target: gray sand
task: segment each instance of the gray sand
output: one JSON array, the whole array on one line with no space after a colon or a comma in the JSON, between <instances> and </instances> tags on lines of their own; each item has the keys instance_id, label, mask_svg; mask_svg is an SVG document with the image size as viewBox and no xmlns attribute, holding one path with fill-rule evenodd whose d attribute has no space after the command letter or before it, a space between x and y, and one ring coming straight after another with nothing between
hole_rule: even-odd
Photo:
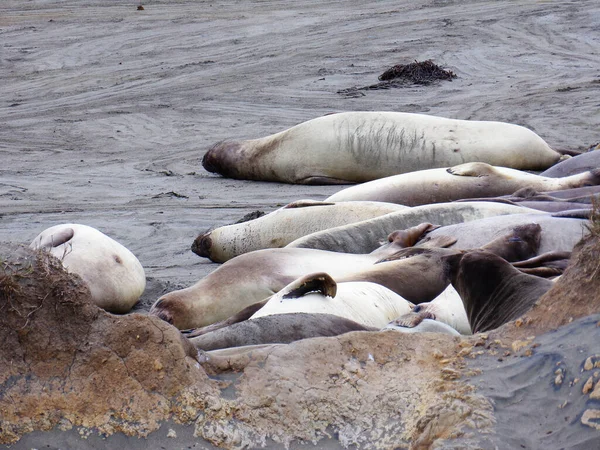
<instances>
[{"instance_id":1,"label":"gray sand","mask_svg":"<svg viewBox=\"0 0 600 450\"><path fill-rule=\"evenodd\" d=\"M418 1L337 2L152 0L144 3L145 11L136 11L137 1L109 2L102 0L1 0L0 7L0 241L29 243L41 230L58 223L76 222L94 226L133 250L145 268L150 283L141 308L145 308L163 292L192 284L217 266L188 250L197 233L235 221L254 209L267 211L300 198L325 199L341 187L299 186L229 180L205 172L199 163L206 150L219 140L262 137L326 113L351 110L386 110L435 114L452 118L507 121L530 127L556 149L585 149L599 140L600 57L597 29L600 17L597 0L567 2L422 0ZM429 59L454 71L459 78L438 84L377 91L361 91L354 97L336 91L376 83L377 76L392 65Z\"/></svg>"}]
</instances>

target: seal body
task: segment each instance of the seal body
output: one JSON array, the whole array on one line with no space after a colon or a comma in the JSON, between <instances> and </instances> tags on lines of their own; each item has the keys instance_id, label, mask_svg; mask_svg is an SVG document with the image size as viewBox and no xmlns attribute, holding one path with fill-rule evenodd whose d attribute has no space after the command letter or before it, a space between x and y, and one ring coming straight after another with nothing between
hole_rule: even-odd
<instances>
[{"instance_id":1,"label":"seal body","mask_svg":"<svg viewBox=\"0 0 600 450\"><path fill-rule=\"evenodd\" d=\"M348 254L309 249L283 248L265 249L243 254L228 261L192 286L165 294L155 302L149 312L181 329L203 327L228 318L247 307L271 296L299 277L317 271L326 271L335 278L368 267L380 259L404 248L404 240L398 242L390 242L368 254Z\"/></svg>"},{"instance_id":2,"label":"seal body","mask_svg":"<svg viewBox=\"0 0 600 450\"><path fill-rule=\"evenodd\" d=\"M317 273L305 276L291 283L279 292L270 298L268 302L249 319L252 320L269 315L291 313L307 313L332 314L358 323L364 326L383 328L393 319L409 312L413 305L402 297L379 284L367 282L349 282L337 283L325 273ZM307 292L301 288L307 283L313 283L315 279L321 279L322 283L328 284L327 288L313 287Z\"/></svg>"},{"instance_id":3,"label":"seal body","mask_svg":"<svg viewBox=\"0 0 600 450\"><path fill-rule=\"evenodd\" d=\"M395 203L410 206L446 202L477 197L493 197L511 194L522 188L529 187L539 191L551 191L600 184L600 169L561 178L548 178L504 167L495 167L486 163L474 162L443 169L432 169L392 176L372 181L344 189L329 197L327 201L337 202L344 201L377 201Z\"/></svg>"},{"instance_id":4,"label":"seal body","mask_svg":"<svg viewBox=\"0 0 600 450\"><path fill-rule=\"evenodd\" d=\"M540 175L548 177L563 177L572 175L592 170L600 167L600 151L596 150L569 158L551 167L540 174Z\"/></svg>"},{"instance_id":5,"label":"seal body","mask_svg":"<svg viewBox=\"0 0 600 450\"><path fill-rule=\"evenodd\" d=\"M191 343L197 348L207 351L225 348L276 343L288 343L308 338L334 336L353 331L374 331L378 328L367 327L356 322L331 314L301 313L292 313L288 314L281 314L269 315L245 321L190 339Z\"/></svg>"},{"instance_id":6,"label":"seal body","mask_svg":"<svg viewBox=\"0 0 600 450\"><path fill-rule=\"evenodd\" d=\"M75 224L65 224L51 227L39 234L30 244L30 248L46 250L59 259L67 270L80 276L87 285L91 292L93 301L100 307L110 312L123 313L130 311L144 291L146 281L143 267L133 253L119 243L94 228L85 225Z\"/></svg>"},{"instance_id":7,"label":"seal body","mask_svg":"<svg viewBox=\"0 0 600 450\"><path fill-rule=\"evenodd\" d=\"M344 202L336 203L307 200L302 200L289 204L266 215L246 222L220 227L197 237L192 246L192 251L200 256L208 258L215 262L224 262L236 256L255 250L283 247L296 239L311 233L326 229L360 221L379 216L392 212L407 209L403 206L389 203L375 202Z\"/></svg>"},{"instance_id":8,"label":"seal body","mask_svg":"<svg viewBox=\"0 0 600 450\"><path fill-rule=\"evenodd\" d=\"M514 205L483 201L477 202L443 203L415 207L366 220L317 232L298 239L287 245L288 248L310 248L349 253L368 253L379 247L384 239L395 230L407 228L426 221L444 226L503 215L514 214L537 213L538 211Z\"/></svg>"},{"instance_id":9,"label":"seal body","mask_svg":"<svg viewBox=\"0 0 600 450\"><path fill-rule=\"evenodd\" d=\"M521 126L499 122L458 120L426 115L395 112L345 112L321 117L302 123L284 131L258 139L236 142L230 141L216 144L204 155L202 163L206 170L232 178L304 184L338 184L362 182L397 174L439 167L447 167L466 162L481 161L500 166L529 170L544 170L558 161L561 155L550 148L537 134Z\"/></svg>"}]
</instances>

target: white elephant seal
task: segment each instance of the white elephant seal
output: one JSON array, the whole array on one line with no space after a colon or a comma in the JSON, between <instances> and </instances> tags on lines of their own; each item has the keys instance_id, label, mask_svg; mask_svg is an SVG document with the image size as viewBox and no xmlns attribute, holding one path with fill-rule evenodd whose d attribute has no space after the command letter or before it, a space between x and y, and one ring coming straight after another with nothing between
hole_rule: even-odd
<instances>
[{"instance_id":1,"label":"white elephant seal","mask_svg":"<svg viewBox=\"0 0 600 450\"><path fill-rule=\"evenodd\" d=\"M326 273L322 272L307 275L294 281L269 299L267 303L252 316L249 320L275 314L298 313L308 313L331 314L351 320L365 326L382 328L393 319L409 312L413 305L402 297L379 284L367 282L353 282L337 283Z\"/></svg>"},{"instance_id":2,"label":"white elephant seal","mask_svg":"<svg viewBox=\"0 0 600 450\"><path fill-rule=\"evenodd\" d=\"M122 245L94 228L85 225L75 224L64 224L48 228L37 236L29 246L33 249L44 249L59 259L67 270L80 276L90 289L94 303L107 311L115 313L125 313L130 311L144 291L146 282L144 269L134 254Z\"/></svg>"},{"instance_id":3,"label":"white elephant seal","mask_svg":"<svg viewBox=\"0 0 600 450\"><path fill-rule=\"evenodd\" d=\"M229 141L216 144L203 156L202 164L206 170L231 178L305 184L340 184L362 182L398 174L439 167L447 167L466 162L482 161L493 165L528 170L544 170L557 162L562 155L552 149L537 134L521 126L499 122L458 120L426 115L395 112L345 112L321 117L302 123L284 131L258 139L237 142Z\"/></svg>"},{"instance_id":4,"label":"white elephant seal","mask_svg":"<svg viewBox=\"0 0 600 450\"><path fill-rule=\"evenodd\" d=\"M221 263L241 254L260 249L283 247L298 238L318 231L376 217L392 212L407 209L407 207L395 204L378 202L343 202L337 203L308 200L301 200L289 204L268 214L253 220L217 228L196 238L192 246L192 251L202 257L206 257L215 262Z\"/></svg>"},{"instance_id":5,"label":"white elephant seal","mask_svg":"<svg viewBox=\"0 0 600 450\"><path fill-rule=\"evenodd\" d=\"M538 211L518 206L491 202L461 202L459 203L444 203L420 206L388 214L371 219L325 230L302 237L288 244L286 248L310 248L349 253L368 253L379 247L389 234L398 229L408 228L424 222L429 222L444 226L503 215L514 214L539 213Z\"/></svg>"},{"instance_id":6,"label":"white elephant seal","mask_svg":"<svg viewBox=\"0 0 600 450\"><path fill-rule=\"evenodd\" d=\"M550 178L503 167L497 167L481 162L474 162L458 165L453 167L424 170L387 177L344 189L327 198L326 201L336 202L349 201L376 201L394 203L410 206L447 202L478 197L494 197L511 194L522 188L529 187L539 191L551 191L600 184L600 168L583 173L561 178Z\"/></svg>"},{"instance_id":7,"label":"white elephant seal","mask_svg":"<svg viewBox=\"0 0 600 450\"><path fill-rule=\"evenodd\" d=\"M243 254L228 261L192 286L165 294L155 302L149 312L181 329L186 329L202 327L227 319L247 307L271 296L299 277L317 271L325 271L335 278L358 271L372 265L380 259L393 254L405 247L405 239L400 235L397 240L390 242L368 254L348 254L309 249L286 248L266 249ZM429 229L430 223L419 227L423 231Z\"/></svg>"}]
</instances>

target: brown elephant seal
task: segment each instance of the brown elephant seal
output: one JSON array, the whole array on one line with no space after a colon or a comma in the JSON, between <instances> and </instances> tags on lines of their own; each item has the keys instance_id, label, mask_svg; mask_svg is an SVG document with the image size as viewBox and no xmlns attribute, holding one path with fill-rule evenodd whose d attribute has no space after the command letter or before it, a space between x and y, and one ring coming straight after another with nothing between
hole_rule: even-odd
<instances>
[{"instance_id":1,"label":"brown elephant seal","mask_svg":"<svg viewBox=\"0 0 600 450\"><path fill-rule=\"evenodd\" d=\"M408 228L424 222L429 222L444 226L496 216L514 214L538 213L538 211L513 205L507 205L491 202L464 202L460 203L443 203L414 207L352 224L336 227L311 234L298 239L287 245L288 248L311 248L348 253L368 253L379 247L389 234L395 230Z\"/></svg>"},{"instance_id":2,"label":"brown elephant seal","mask_svg":"<svg viewBox=\"0 0 600 450\"><path fill-rule=\"evenodd\" d=\"M284 131L258 139L237 142L227 141L215 144L204 156L201 164L207 171L231 178L303 184L341 184L362 182L398 174L437 167L447 167L466 162L483 161L494 165L529 170L544 170L558 161L562 155L552 149L535 133L521 126L498 122L457 120L426 115L395 112L346 112L324 116L302 123Z\"/></svg>"},{"instance_id":3,"label":"brown elephant seal","mask_svg":"<svg viewBox=\"0 0 600 450\"><path fill-rule=\"evenodd\" d=\"M600 151L595 150L569 158L554 165L540 174L542 176L554 178L563 177L577 174L598 168L600 168Z\"/></svg>"},{"instance_id":4,"label":"brown elephant seal","mask_svg":"<svg viewBox=\"0 0 600 450\"><path fill-rule=\"evenodd\" d=\"M306 313L291 313L287 314L275 314L244 321L200 336L191 338L190 342L197 348L207 351L225 348L276 343L289 343L308 338L319 337L337 336L352 331L375 331L380 329L376 327L369 327L336 315L330 314Z\"/></svg>"},{"instance_id":5,"label":"brown elephant seal","mask_svg":"<svg viewBox=\"0 0 600 450\"><path fill-rule=\"evenodd\" d=\"M308 200L299 200L258 218L241 223L220 227L197 237L192 245L192 251L202 257L206 257L215 262L221 263L241 254L260 249L283 247L298 238L317 231L364 220L383 215L392 212L407 209L403 206L389 203L377 202L343 202L337 203Z\"/></svg>"},{"instance_id":6,"label":"brown elephant seal","mask_svg":"<svg viewBox=\"0 0 600 450\"><path fill-rule=\"evenodd\" d=\"M270 298L265 305L250 317L250 321L264 316L282 314L301 313L333 314L356 322L365 326L382 328L395 318L407 313L412 309L413 304L380 284L363 281L342 282L336 283L330 275L322 272L306 275L294 281Z\"/></svg>"},{"instance_id":7,"label":"brown elephant seal","mask_svg":"<svg viewBox=\"0 0 600 450\"><path fill-rule=\"evenodd\" d=\"M365 254L348 254L309 249L284 248L259 250L243 254L228 261L193 286L165 294L157 300L150 310L150 314L154 314L181 329L187 329L205 326L228 318L247 307L271 296L299 277L317 271L327 272L334 278L358 271L371 265L382 258L392 254L405 247L404 237L400 235L398 241L388 242L373 252ZM423 229L428 229L431 224L426 224Z\"/></svg>"},{"instance_id":8,"label":"brown elephant seal","mask_svg":"<svg viewBox=\"0 0 600 450\"><path fill-rule=\"evenodd\" d=\"M107 311L115 313L125 313L130 311L144 291L146 282L144 270L139 261L132 252L119 243L94 228L85 225L75 224L63 224L48 228L38 235L30 244L30 248L46 250L59 259L67 270L80 276L90 289L94 303Z\"/></svg>"},{"instance_id":9,"label":"brown elephant seal","mask_svg":"<svg viewBox=\"0 0 600 450\"><path fill-rule=\"evenodd\" d=\"M488 252L478 250L468 253L462 257L455 268L452 284L458 292L463 301L471 329L473 333L489 331L521 316L528 311L539 298L550 289L554 282L536 276L525 274L500 257Z\"/></svg>"},{"instance_id":10,"label":"brown elephant seal","mask_svg":"<svg viewBox=\"0 0 600 450\"><path fill-rule=\"evenodd\" d=\"M481 162L472 162L444 169L431 169L397 175L372 181L344 189L328 197L326 201L336 202L349 201L376 201L394 203L410 206L447 202L476 197L494 197L510 194L524 187L530 187L539 191L551 191L600 184L600 168L583 173L561 178L550 178L503 167L497 167Z\"/></svg>"}]
</instances>

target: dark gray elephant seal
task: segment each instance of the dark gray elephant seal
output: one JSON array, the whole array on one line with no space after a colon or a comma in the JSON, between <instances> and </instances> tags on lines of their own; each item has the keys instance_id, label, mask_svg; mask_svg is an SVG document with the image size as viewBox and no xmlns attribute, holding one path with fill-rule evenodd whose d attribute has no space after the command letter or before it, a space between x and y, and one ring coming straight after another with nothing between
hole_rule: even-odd
<instances>
[{"instance_id":1,"label":"dark gray elephant seal","mask_svg":"<svg viewBox=\"0 0 600 450\"><path fill-rule=\"evenodd\" d=\"M495 329L508 322L516 319L526 313L540 297L552 287L553 282L533 275L525 274L500 257L488 252L477 250L468 253L462 257L455 268L452 283L462 298L471 328L473 333L489 331Z\"/></svg>"},{"instance_id":2,"label":"dark gray elephant seal","mask_svg":"<svg viewBox=\"0 0 600 450\"><path fill-rule=\"evenodd\" d=\"M482 161L495 165L526 170L543 170L557 162L562 156L553 150L535 133L521 126L498 122L456 120L426 115L395 112L346 112L320 117L300 124L276 134L257 139L237 142L229 141L216 144L203 156L202 164L207 171L233 178L303 184L341 184L361 182L403 173L436 167L447 167L465 162Z\"/></svg>"},{"instance_id":3,"label":"dark gray elephant seal","mask_svg":"<svg viewBox=\"0 0 600 450\"><path fill-rule=\"evenodd\" d=\"M554 178L564 177L581 173L595 169L600 168L600 151L595 150L569 158L554 165L540 174L542 176Z\"/></svg>"},{"instance_id":4,"label":"dark gray elephant seal","mask_svg":"<svg viewBox=\"0 0 600 450\"><path fill-rule=\"evenodd\" d=\"M410 206L447 202L477 197L494 197L510 194L524 187L530 187L540 191L558 190L600 184L600 169L561 178L544 177L504 167L497 167L481 162L472 162L444 169L431 169L391 176L346 188L330 196L325 200L334 202L349 201L375 201L395 203Z\"/></svg>"},{"instance_id":5,"label":"dark gray elephant seal","mask_svg":"<svg viewBox=\"0 0 600 450\"><path fill-rule=\"evenodd\" d=\"M379 328L365 326L353 321L331 314L303 313L291 313L266 316L233 324L227 327L189 339L196 348L207 351L224 348L275 343L288 343L308 338L317 337L337 336L352 331L375 331Z\"/></svg>"}]
</instances>

